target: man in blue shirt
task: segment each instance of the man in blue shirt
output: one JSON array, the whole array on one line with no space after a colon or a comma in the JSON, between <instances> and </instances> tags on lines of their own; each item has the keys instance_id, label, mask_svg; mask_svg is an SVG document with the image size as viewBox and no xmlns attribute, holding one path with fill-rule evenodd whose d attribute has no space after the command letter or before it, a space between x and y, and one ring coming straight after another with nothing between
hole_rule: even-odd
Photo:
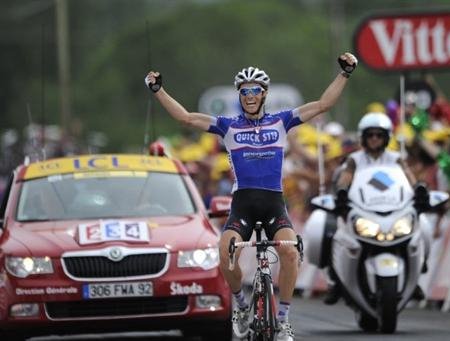
<instances>
[{"instance_id":1,"label":"man in blue shirt","mask_svg":"<svg viewBox=\"0 0 450 341\"><path fill-rule=\"evenodd\" d=\"M144 80L163 107L177 120L187 125L221 136L228 153L235 180L233 188L233 196L230 215L223 229L220 244L220 267L235 297L237 308L233 314L233 330L238 337L244 338L248 332L248 304L241 289L242 273L237 261L234 271L228 270L228 246L231 238L235 237L237 241L250 240L256 221L262 221L267 238L274 240L296 240L296 235L288 215L282 195L282 165L287 133L290 129L303 123L322 113L326 112L336 103L357 63L356 57L348 52L341 55L338 60L342 70L325 90L319 100L307 103L294 109L273 114L264 112L264 103L269 92L270 78L263 70L253 67L245 68L236 74L234 84L239 94L239 99L243 113L232 117L216 116L193 112L189 112L166 92L162 86L161 73L150 71ZM280 341L290 341L294 339L294 333L288 321L289 309L298 273L298 253L294 246L277 248L280 261L278 320L280 329L276 339Z\"/></svg>"}]
</instances>

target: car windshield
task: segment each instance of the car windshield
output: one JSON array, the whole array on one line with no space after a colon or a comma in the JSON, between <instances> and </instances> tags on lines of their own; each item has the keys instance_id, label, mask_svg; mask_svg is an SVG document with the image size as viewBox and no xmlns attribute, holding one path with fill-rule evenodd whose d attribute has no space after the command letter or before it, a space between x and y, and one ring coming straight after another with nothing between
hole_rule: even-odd
<instances>
[{"instance_id":1,"label":"car windshield","mask_svg":"<svg viewBox=\"0 0 450 341\"><path fill-rule=\"evenodd\" d=\"M179 174L148 172L109 172L105 173L81 173L53 176L25 181L19 198L17 216L17 221L67 220L74 219L115 218L142 216L151 216L184 215L193 213L195 208L185 183Z\"/></svg>"}]
</instances>

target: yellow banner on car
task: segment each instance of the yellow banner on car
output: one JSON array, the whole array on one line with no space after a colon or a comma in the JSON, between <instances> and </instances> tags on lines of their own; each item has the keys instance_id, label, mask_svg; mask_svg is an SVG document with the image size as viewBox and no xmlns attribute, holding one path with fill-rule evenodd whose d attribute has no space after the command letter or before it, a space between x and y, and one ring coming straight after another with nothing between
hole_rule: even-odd
<instances>
[{"instance_id":1,"label":"yellow banner on car","mask_svg":"<svg viewBox=\"0 0 450 341\"><path fill-rule=\"evenodd\" d=\"M24 179L29 179L61 174L88 172L123 171L147 171L160 172L179 173L174 161L166 157L158 157L142 155L122 154L105 154L103 155L87 155L54 159L30 164L27 168L24 175Z\"/></svg>"}]
</instances>

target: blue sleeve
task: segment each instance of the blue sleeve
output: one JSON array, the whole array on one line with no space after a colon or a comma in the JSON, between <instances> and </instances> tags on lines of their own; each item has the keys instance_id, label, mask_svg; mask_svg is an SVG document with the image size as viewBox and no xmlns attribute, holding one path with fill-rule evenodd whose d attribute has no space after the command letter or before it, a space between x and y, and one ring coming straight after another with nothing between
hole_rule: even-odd
<instances>
[{"instance_id":1,"label":"blue sleeve","mask_svg":"<svg viewBox=\"0 0 450 341\"><path fill-rule=\"evenodd\" d=\"M209 133L217 134L223 138L228 130L229 127L232 121L231 119L223 116L219 116L212 120L213 121L210 126L208 130Z\"/></svg>"},{"instance_id":2,"label":"blue sleeve","mask_svg":"<svg viewBox=\"0 0 450 341\"><path fill-rule=\"evenodd\" d=\"M283 111L277 114L282 120L286 131L289 131L290 129L303 123L299 117L295 116L294 115L292 110L287 110L289 111Z\"/></svg>"}]
</instances>

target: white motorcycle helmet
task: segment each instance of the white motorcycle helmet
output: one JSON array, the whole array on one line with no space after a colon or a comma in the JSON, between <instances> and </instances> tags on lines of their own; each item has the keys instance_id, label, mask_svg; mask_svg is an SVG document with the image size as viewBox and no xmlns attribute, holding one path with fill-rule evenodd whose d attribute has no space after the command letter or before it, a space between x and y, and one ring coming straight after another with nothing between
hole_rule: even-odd
<instances>
[{"instance_id":1,"label":"white motorcycle helmet","mask_svg":"<svg viewBox=\"0 0 450 341\"><path fill-rule=\"evenodd\" d=\"M389 117L385 114L380 112L369 112L363 116L358 125L358 134L361 140L362 147L367 147L366 139L364 134L368 129L372 128L376 129L380 129L386 132L384 139L383 150L387 146L392 135L393 126L391 121Z\"/></svg>"},{"instance_id":2,"label":"white motorcycle helmet","mask_svg":"<svg viewBox=\"0 0 450 341\"><path fill-rule=\"evenodd\" d=\"M256 83L260 84L263 88L267 90L269 86L270 82L270 78L265 72L265 71L255 67L251 66L243 69L236 74L234 84L237 90L239 90L240 86L245 83Z\"/></svg>"}]
</instances>

